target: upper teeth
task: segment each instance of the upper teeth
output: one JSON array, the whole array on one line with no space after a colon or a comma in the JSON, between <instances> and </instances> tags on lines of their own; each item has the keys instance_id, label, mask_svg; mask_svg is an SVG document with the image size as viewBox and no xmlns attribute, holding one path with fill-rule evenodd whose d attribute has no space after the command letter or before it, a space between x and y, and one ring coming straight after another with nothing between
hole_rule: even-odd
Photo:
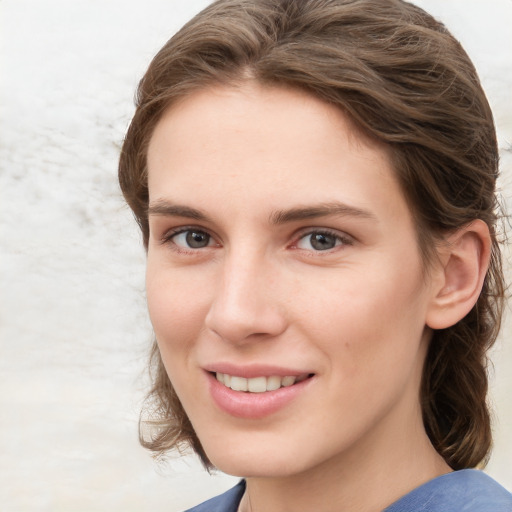
<instances>
[{"instance_id":1,"label":"upper teeth","mask_svg":"<svg viewBox=\"0 0 512 512\"><path fill-rule=\"evenodd\" d=\"M297 382L306 379L307 375L299 377L293 376L275 376L265 377L245 378L217 372L216 375L217 380L233 390L238 391L246 391L255 393L259 393L276 390L282 387L291 386Z\"/></svg>"}]
</instances>

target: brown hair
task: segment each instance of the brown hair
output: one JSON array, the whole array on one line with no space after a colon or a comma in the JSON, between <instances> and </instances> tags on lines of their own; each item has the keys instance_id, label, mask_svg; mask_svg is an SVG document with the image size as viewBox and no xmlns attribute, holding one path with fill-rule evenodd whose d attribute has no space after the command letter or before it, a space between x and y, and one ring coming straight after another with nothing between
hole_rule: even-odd
<instances>
[{"instance_id":1,"label":"brown hair","mask_svg":"<svg viewBox=\"0 0 512 512\"><path fill-rule=\"evenodd\" d=\"M480 297L470 313L453 327L434 332L425 364L421 393L424 425L435 448L453 469L473 467L485 460L491 445L490 419L486 401L487 389L486 354L499 332L505 287L496 230L497 210L495 187L498 170L498 150L492 115L475 70L463 48L441 24L419 8L400 0L217 0L184 26L157 54L139 85L136 112L128 130L120 158L119 178L122 191L141 228L146 248L149 234L146 152L154 127L169 106L192 91L215 84L233 84L249 79L265 84L301 88L343 110L365 133L389 146L396 174L416 221L419 246L427 263L435 254L436 240L476 219L483 219L490 228L492 243L491 261ZM153 383L147 403L150 421L141 416L141 443L161 455L171 448L191 445L208 468L210 464L168 378L155 342L152 353ZM149 438L144 433L145 427L151 428Z\"/></svg>"}]
</instances>

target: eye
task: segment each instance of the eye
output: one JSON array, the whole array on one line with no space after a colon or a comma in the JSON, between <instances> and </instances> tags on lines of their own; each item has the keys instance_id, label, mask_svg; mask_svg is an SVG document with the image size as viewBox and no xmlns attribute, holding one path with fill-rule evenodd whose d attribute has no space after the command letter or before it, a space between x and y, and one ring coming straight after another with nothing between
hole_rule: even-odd
<instances>
[{"instance_id":1,"label":"eye","mask_svg":"<svg viewBox=\"0 0 512 512\"><path fill-rule=\"evenodd\" d=\"M189 249L199 249L215 245L211 237L207 232L197 229L188 229L172 234L167 238L180 248Z\"/></svg>"},{"instance_id":2,"label":"eye","mask_svg":"<svg viewBox=\"0 0 512 512\"><path fill-rule=\"evenodd\" d=\"M296 248L305 250L322 251L327 251L341 245L351 245L352 241L346 237L327 231L322 231L318 230L318 231L309 232L301 237L297 242L295 246Z\"/></svg>"}]
</instances>

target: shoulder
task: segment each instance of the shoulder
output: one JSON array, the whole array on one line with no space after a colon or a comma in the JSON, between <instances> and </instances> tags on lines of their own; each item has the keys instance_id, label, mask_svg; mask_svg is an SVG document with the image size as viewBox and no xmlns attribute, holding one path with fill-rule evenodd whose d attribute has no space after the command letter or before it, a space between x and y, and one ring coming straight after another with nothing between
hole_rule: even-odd
<instances>
[{"instance_id":1,"label":"shoulder","mask_svg":"<svg viewBox=\"0 0 512 512\"><path fill-rule=\"evenodd\" d=\"M422 512L512 512L512 494L483 472L472 469L467 469L450 473L436 478L414 490L387 508L383 512L408 512L412 510Z\"/></svg>"},{"instance_id":2,"label":"shoulder","mask_svg":"<svg viewBox=\"0 0 512 512\"><path fill-rule=\"evenodd\" d=\"M184 512L237 512L239 504L245 490L245 481L241 480L237 485L224 493L211 499L210 499L203 503Z\"/></svg>"}]
</instances>

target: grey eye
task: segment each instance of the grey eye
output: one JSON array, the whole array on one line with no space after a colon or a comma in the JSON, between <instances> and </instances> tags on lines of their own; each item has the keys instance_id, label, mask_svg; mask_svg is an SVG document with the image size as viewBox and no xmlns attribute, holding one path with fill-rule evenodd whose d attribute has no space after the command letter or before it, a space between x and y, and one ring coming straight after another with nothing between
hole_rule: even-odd
<instances>
[{"instance_id":1,"label":"grey eye","mask_svg":"<svg viewBox=\"0 0 512 512\"><path fill-rule=\"evenodd\" d=\"M315 232L307 235L301 238L297 244L297 248L303 249L319 251L323 251L327 250L332 249L340 243L340 239L338 236L328 233L319 232Z\"/></svg>"},{"instance_id":2,"label":"grey eye","mask_svg":"<svg viewBox=\"0 0 512 512\"><path fill-rule=\"evenodd\" d=\"M173 236L173 242L177 245L184 248L200 249L211 245L211 238L209 234L203 231L190 229L177 234Z\"/></svg>"}]
</instances>

